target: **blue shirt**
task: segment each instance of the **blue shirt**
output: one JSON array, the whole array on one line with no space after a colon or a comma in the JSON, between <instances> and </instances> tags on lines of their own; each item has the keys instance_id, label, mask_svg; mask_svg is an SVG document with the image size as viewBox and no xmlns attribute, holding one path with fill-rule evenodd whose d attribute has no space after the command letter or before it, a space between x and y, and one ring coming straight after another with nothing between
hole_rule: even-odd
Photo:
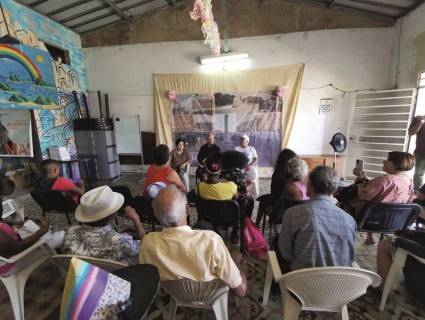
<instances>
[{"instance_id":1,"label":"blue shirt","mask_svg":"<svg viewBox=\"0 0 425 320\"><path fill-rule=\"evenodd\" d=\"M302 204L289 208L283 215L281 231L279 237L279 249L282 256L285 260L289 261L291 270L295 270L304 268L328 266L352 266L355 252L356 223L350 215L335 205L329 196L320 195Z\"/></svg>"}]
</instances>

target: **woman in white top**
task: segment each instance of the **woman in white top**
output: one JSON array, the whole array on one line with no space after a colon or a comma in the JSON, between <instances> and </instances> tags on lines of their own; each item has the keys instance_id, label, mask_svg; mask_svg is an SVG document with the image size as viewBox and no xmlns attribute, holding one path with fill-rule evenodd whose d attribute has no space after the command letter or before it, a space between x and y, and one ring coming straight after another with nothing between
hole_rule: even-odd
<instances>
[{"instance_id":1,"label":"woman in white top","mask_svg":"<svg viewBox=\"0 0 425 320\"><path fill-rule=\"evenodd\" d=\"M240 138L240 146L235 147L235 150L244 154L248 158L249 162L245 173L248 180L252 182L253 188L252 192L255 196L259 194L259 190L258 167L258 156L255 147L249 145L249 135L242 135Z\"/></svg>"}]
</instances>

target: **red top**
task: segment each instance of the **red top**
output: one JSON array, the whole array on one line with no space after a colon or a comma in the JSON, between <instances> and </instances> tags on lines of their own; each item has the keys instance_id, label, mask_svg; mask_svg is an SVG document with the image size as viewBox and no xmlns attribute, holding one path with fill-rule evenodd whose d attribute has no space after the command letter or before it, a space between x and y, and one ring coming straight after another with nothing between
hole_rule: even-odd
<instances>
[{"instance_id":1,"label":"red top","mask_svg":"<svg viewBox=\"0 0 425 320\"><path fill-rule=\"evenodd\" d=\"M144 195L147 195L147 187L153 183L158 182L162 182L166 184L167 185L172 184L170 183L172 182L168 181L167 176L171 173L173 169L172 168L168 166L164 167L160 167L152 165L148 168L146 177L144 183Z\"/></svg>"},{"instance_id":2,"label":"red top","mask_svg":"<svg viewBox=\"0 0 425 320\"><path fill-rule=\"evenodd\" d=\"M19 241L20 239L19 235L15 231L12 227L7 224L3 222L0 222L0 232L2 232L11 238L16 241ZM9 264L0 262L0 274L4 274L8 272L13 266L15 264Z\"/></svg>"},{"instance_id":3,"label":"red top","mask_svg":"<svg viewBox=\"0 0 425 320\"><path fill-rule=\"evenodd\" d=\"M51 190L58 191L63 191L70 194L71 197L75 204L79 204L79 195L73 191L76 187L72 180L66 178L60 177L58 177L54 183L51 189Z\"/></svg>"}]
</instances>

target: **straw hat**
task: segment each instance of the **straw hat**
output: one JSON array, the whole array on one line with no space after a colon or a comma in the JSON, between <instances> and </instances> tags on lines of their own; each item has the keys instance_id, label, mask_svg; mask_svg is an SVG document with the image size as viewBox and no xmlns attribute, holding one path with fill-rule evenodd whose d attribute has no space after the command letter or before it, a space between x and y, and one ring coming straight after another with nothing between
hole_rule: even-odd
<instances>
[{"instance_id":1,"label":"straw hat","mask_svg":"<svg viewBox=\"0 0 425 320\"><path fill-rule=\"evenodd\" d=\"M97 188L96 188L89 191L82 196L80 200L80 204L77 208L75 214L77 221L82 222L95 222L103 219L111 215L119 210L122 206L124 202L124 197L121 193L113 192L111 188L107 186L102 186Z\"/></svg>"}]
</instances>

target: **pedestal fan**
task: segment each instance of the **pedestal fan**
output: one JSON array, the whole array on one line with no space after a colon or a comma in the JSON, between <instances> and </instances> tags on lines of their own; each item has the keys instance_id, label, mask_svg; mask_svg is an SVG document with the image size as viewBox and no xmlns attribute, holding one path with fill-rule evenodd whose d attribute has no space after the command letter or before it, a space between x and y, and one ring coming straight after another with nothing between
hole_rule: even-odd
<instances>
[{"instance_id":1,"label":"pedestal fan","mask_svg":"<svg viewBox=\"0 0 425 320\"><path fill-rule=\"evenodd\" d=\"M342 133L338 132L339 133L334 134L332 138L331 139L330 144L332 147L334 151L334 157L333 168L335 168L336 161L336 157L337 153L341 153L345 151L347 147L347 139Z\"/></svg>"}]
</instances>

